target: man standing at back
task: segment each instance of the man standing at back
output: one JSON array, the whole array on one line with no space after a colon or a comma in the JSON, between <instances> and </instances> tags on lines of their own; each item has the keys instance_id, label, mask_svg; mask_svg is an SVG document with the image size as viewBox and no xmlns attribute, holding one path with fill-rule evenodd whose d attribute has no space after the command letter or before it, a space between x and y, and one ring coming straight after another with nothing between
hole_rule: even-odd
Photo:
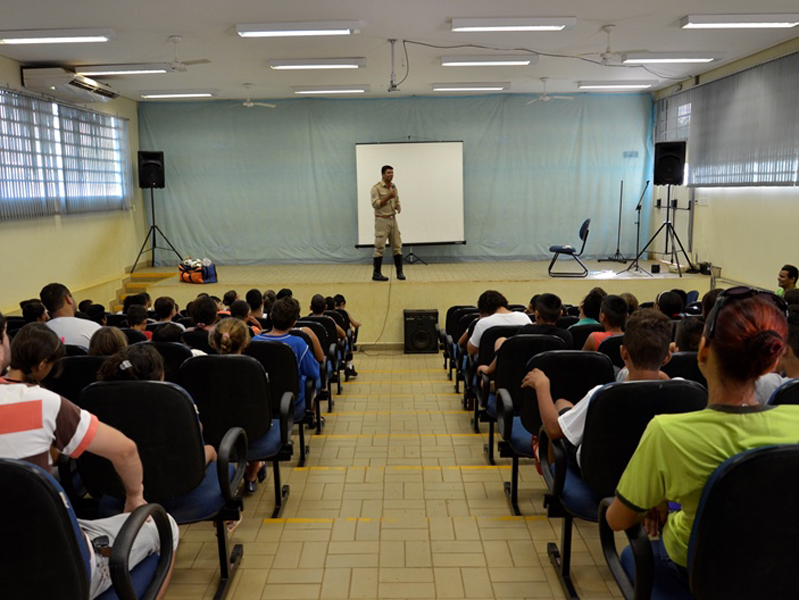
<instances>
[{"instance_id":1,"label":"man standing at back","mask_svg":"<svg viewBox=\"0 0 799 600\"><path fill-rule=\"evenodd\" d=\"M391 246L398 280L406 280L403 273L401 236L395 216L401 212L401 206L396 185L393 182L394 171L392 166L384 165L381 170L382 179L371 188L371 202L375 215L375 248L373 260L374 266L372 280L377 281L385 281L389 279L381 274L382 263L387 238Z\"/></svg>"},{"instance_id":2,"label":"man standing at back","mask_svg":"<svg viewBox=\"0 0 799 600\"><path fill-rule=\"evenodd\" d=\"M59 283L52 283L45 286L40 293L40 298L50 316L47 326L55 332L64 344L79 346L87 350L92 336L101 326L93 321L75 317L77 310L77 304L67 287Z\"/></svg>"}]
</instances>

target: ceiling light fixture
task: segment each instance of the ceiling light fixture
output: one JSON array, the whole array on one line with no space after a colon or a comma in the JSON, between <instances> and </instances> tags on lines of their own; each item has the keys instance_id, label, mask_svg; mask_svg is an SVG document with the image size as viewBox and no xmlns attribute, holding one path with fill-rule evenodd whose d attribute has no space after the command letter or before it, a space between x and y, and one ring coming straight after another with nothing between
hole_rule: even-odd
<instances>
[{"instance_id":1,"label":"ceiling light fixture","mask_svg":"<svg viewBox=\"0 0 799 600\"><path fill-rule=\"evenodd\" d=\"M708 15L689 15L681 19L680 26L684 29L745 29L768 28L791 28L799 25L799 13L779 13L775 14L730 14Z\"/></svg>"},{"instance_id":2,"label":"ceiling light fixture","mask_svg":"<svg viewBox=\"0 0 799 600\"><path fill-rule=\"evenodd\" d=\"M580 81L578 84L578 89L587 90L639 90L651 88L658 82L654 81L619 81L615 82L603 81Z\"/></svg>"},{"instance_id":3,"label":"ceiling light fixture","mask_svg":"<svg viewBox=\"0 0 799 600\"><path fill-rule=\"evenodd\" d=\"M299 86L293 88L295 94L306 95L333 94L356 94L365 93L370 91L370 85L332 85L330 86Z\"/></svg>"},{"instance_id":4,"label":"ceiling light fixture","mask_svg":"<svg viewBox=\"0 0 799 600\"><path fill-rule=\"evenodd\" d=\"M445 56L441 58L441 66L527 66L538 63L538 54L527 54L529 55L465 56Z\"/></svg>"},{"instance_id":5,"label":"ceiling light fixture","mask_svg":"<svg viewBox=\"0 0 799 600\"><path fill-rule=\"evenodd\" d=\"M236 31L240 37L249 38L270 37L323 36L346 35L358 33L359 21L329 21L327 22L303 22L281 23L249 24L236 24Z\"/></svg>"},{"instance_id":6,"label":"ceiling light fixture","mask_svg":"<svg viewBox=\"0 0 799 600\"><path fill-rule=\"evenodd\" d=\"M451 31L456 32L534 32L559 31L572 28L576 25L577 17L548 17L544 18L453 18L451 24Z\"/></svg>"},{"instance_id":7,"label":"ceiling light fixture","mask_svg":"<svg viewBox=\"0 0 799 600\"><path fill-rule=\"evenodd\" d=\"M34 44L88 43L107 42L117 36L112 29L95 29L66 29L32 30L0 31L0 44L11 45Z\"/></svg>"},{"instance_id":8,"label":"ceiling light fixture","mask_svg":"<svg viewBox=\"0 0 799 600\"><path fill-rule=\"evenodd\" d=\"M492 82L490 83L437 83L432 85L432 90L438 92L479 92L502 91L509 89L510 82Z\"/></svg>"},{"instance_id":9,"label":"ceiling light fixture","mask_svg":"<svg viewBox=\"0 0 799 600\"><path fill-rule=\"evenodd\" d=\"M622 54L622 64L696 64L709 63L720 58L721 53L695 52L672 52L652 53L645 52L641 53L630 53Z\"/></svg>"},{"instance_id":10,"label":"ceiling light fixture","mask_svg":"<svg viewBox=\"0 0 799 600\"><path fill-rule=\"evenodd\" d=\"M125 75L142 74L157 74L166 73L170 70L168 64L164 63L150 63L148 64L124 64L102 65L87 65L75 67L75 72L80 75L91 76Z\"/></svg>"},{"instance_id":11,"label":"ceiling light fixture","mask_svg":"<svg viewBox=\"0 0 799 600\"><path fill-rule=\"evenodd\" d=\"M212 97L216 94L216 90L186 90L182 91L175 91L171 92L157 91L151 91L141 92L141 98L148 99L168 99L191 98L207 98Z\"/></svg>"},{"instance_id":12,"label":"ceiling light fixture","mask_svg":"<svg viewBox=\"0 0 799 600\"><path fill-rule=\"evenodd\" d=\"M364 68L366 65L366 58L320 58L318 59L277 59L269 60L269 66L274 70L306 70L329 69L353 69Z\"/></svg>"}]
</instances>

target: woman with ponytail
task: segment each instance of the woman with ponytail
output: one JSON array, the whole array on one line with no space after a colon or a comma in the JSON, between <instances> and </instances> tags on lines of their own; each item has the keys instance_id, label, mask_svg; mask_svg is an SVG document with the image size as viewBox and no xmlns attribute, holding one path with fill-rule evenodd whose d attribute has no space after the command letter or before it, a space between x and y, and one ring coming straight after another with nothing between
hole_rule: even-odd
<instances>
[{"instance_id":1,"label":"woman with ponytail","mask_svg":"<svg viewBox=\"0 0 799 600\"><path fill-rule=\"evenodd\" d=\"M221 320L214 329L209 332L209 344L220 354L242 354L249 344L251 339L249 330L245 322L237 318L227 318Z\"/></svg>"},{"instance_id":2,"label":"woman with ponytail","mask_svg":"<svg viewBox=\"0 0 799 600\"><path fill-rule=\"evenodd\" d=\"M796 443L799 438L799 406L764 406L759 404L755 392L755 382L760 376L773 370L786 348L787 324L785 303L773 294L738 286L722 292L708 316L698 352L699 367L708 382L708 404L706 409L697 412L656 416L649 424L617 487L616 496L607 513L607 523L615 530L624 530L641 521L650 535L661 533L659 541L653 544L657 575L675 579L687 589L687 553L689 538L702 492L706 482L715 469L727 459L747 450L764 445ZM681 503L680 510L668 514L668 501Z\"/></svg>"}]
</instances>

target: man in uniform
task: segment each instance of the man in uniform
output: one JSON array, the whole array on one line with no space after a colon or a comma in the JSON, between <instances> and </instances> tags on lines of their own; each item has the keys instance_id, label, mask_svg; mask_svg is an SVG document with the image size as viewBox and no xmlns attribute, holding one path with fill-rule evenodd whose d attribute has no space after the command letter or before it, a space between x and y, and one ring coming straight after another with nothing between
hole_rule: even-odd
<instances>
[{"instance_id":1,"label":"man in uniform","mask_svg":"<svg viewBox=\"0 0 799 600\"><path fill-rule=\"evenodd\" d=\"M377 281L385 281L389 279L381 274L383 256L387 238L391 246L398 279L402 281L406 279L403 273L402 243L396 217L401 211L401 207L397 189L392 181L394 173L392 166L386 165L381 168L382 179L371 188L371 203L375 212L375 248L373 260L374 266L372 280Z\"/></svg>"}]
</instances>

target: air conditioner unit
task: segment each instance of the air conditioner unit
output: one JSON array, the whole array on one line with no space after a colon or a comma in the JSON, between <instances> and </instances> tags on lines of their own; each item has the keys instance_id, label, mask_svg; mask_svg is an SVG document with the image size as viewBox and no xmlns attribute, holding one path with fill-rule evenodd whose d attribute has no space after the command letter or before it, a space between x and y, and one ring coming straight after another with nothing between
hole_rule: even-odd
<instances>
[{"instance_id":1,"label":"air conditioner unit","mask_svg":"<svg viewBox=\"0 0 799 600\"><path fill-rule=\"evenodd\" d=\"M22 74L23 86L29 90L60 100L76 103L106 102L116 98L120 95L110 87L104 84L60 67L48 67L46 68L22 68Z\"/></svg>"}]
</instances>

